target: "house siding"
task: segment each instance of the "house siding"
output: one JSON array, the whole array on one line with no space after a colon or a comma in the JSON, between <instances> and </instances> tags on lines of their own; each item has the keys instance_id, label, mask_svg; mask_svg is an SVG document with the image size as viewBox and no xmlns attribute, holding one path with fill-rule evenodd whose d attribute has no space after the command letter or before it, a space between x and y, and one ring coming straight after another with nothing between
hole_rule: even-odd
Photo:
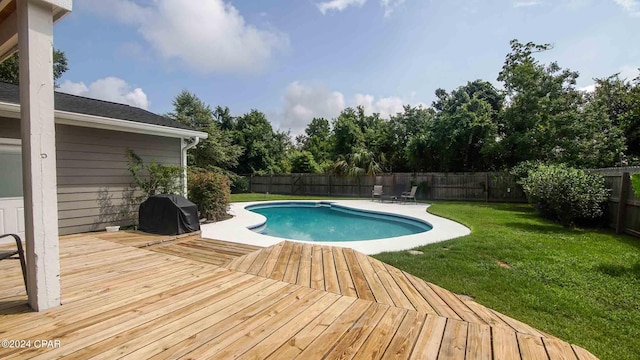
<instances>
[{"instance_id":1,"label":"house siding","mask_svg":"<svg viewBox=\"0 0 640 360\"><path fill-rule=\"evenodd\" d=\"M180 139L64 125L56 125L56 145L58 212L59 231L61 235L101 230L107 225L116 225L127 226L136 223L138 206L133 199L140 193L134 193L132 186L134 180L127 169L126 150L131 149L147 163L154 159L159 164L180 165L181 149ZM19 119L0 118L0 137L20 138Z\"/></svg>"}]
</instances>

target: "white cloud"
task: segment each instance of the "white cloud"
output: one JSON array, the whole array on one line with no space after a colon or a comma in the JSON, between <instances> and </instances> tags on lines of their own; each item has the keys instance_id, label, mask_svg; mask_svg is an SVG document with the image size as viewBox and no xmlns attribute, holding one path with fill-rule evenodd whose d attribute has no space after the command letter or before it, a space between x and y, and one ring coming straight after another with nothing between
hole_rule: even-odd
<instances>
[{"instance_id":1,"label":"white cloud","mask_svg":"<svg viewBox=\"0 0 640 360\"><path fill-rule=\"evenodd\" d=\"M639 69L640 65L636 66L626 65L619 67L619 76L621 79L630 81L634 79L640 75Z\"/></svg>"},{"instance_id":2,"label":"white cloud","mask_svg":"<svg viewBox=\"0 0 640 360\"><path fill-rule=\"evenodd\" d=\"M379 113L381 117L387 119L392 115L403 111L403 105L410 104L414 106L426 106L414 100L415 93L408 98L403 98L394 96L378 98L369 94L355 94L350 102L345 101L344 93L337 91L332 91L322 84L306 85L296 81L288 85L285 91L283 108L281 112L273 114L272 118L280 118L280 122L275 126L281 130L290 130L293 136L301 134L313 118L322 117L330 120L337 117L347 106L354 107L363 106L367 115Z\"/></svg>"},{"instance_id":3,"label":"white cloud","mask_svg":"<svg viewBox=\"0 0 640 360\"><path fill-rule=\"evenodd\" d=\"M325 14L329 11L341 11L345 10L348 6L355 6L362 7L367 0L332 0L324 2L318 3L317 6L321 13Z\"/></svg>"},{"instance_id":4,"label":"white cloud","mask_svg":"<svg viewBox=\"0 0 640 360\"><path fill-rule=\"evenodd\" d=\"M60 84L58 91L70 94L130 105L144 109L148 109L149 103L147 96L141 88L137 88L131 89L131 86L125 81L116 77L107 77L95 81L88 86L81 82L76 83L66 80Z\"/></svg>"},{"instance_id":5,"label":"white cloud","mask_svg":"<svg viewBox=\"0 0 640 360\"><path fill-rule=\"evenodd\" d=\"M384 10L384 17L389 17L393 12L396 8L404 4L405 0L381 0L381 5Z\"/></svg>"},{"instance_id":6,"label":"white cloud","mask_svg":"<svg viewBox=\"0 0 640 360\"><path fill-rule=\"evenodd\" d=\"M592 84L587 86L576 89L583 92L590 93L595 92L596 86L595 84Z\"/></svg>"},{"instance_id":7,"label":"white cloud","mask_svg":"<svg viewBox=\"0 0 640 360\"><path fill-rule=\"evenodd\" d=\"M272 29L259 29L252 25L246 23L244 18L234 6L221 0L197 0L185 1L165 0L145 1L143 5L130 0L83 0L85 4L95 12L113 15L120 21L136 28L146 43L165 59L179 59L188 66L201 72L238 72L243 73L260 71L266 66L275 53L289 49L289 40L287 35Z\"/></svg>"},{"instance_id":8,"label":"white cloud","mask_svg":"<svg viewBox=\"0 0 640 360\"><path fill-rule=\"evenodd\" d=\"M374 113L379 113L382 118L389 118L390 116L403 111L403 106L410 102L399 97L387 97L376 100L373 95L365 94L356 94L354 97L354 106L364 106L366 115L370 115Z\"/></svg>"},{"instance_id":9,"label":"white cloud","mask_svg":"<svg viewBox=\"0 0 640 360\"><path fill-rule=\"evenodd\" d=\"M517 8L524 7L528 7L535 6L540 4L540 1L538 0L517 0L513 3L513 7Z\"/></svg>"},{"instance_id":10,"label":"white cloud","mask_svg":"<svg viewBox=\"0 0 640 360\"><path fill-rule=\"evenodd\" d=\"M279 127L282 130L290 129L293 135L301 134L309 122L315 117L323 117L329 119L337 116L346 106L343 94L336 91L332 91L321 85L315 85L309 86L301 84L298 82L293 82L286 87L284 99L284 106Z\"/></svg>"},{"instance_id":11,"label":"white cloud","mask_svg":"<svg viewBox=\"0 0 640 360\"><path fill-rule=\"evenodd\" d=\"M633 16L640 17L640 0L612 0Z\"/></svg>"},{"instance_id":12,"label":"white cloud","mask_svg":"<svg viewBox=\"0 0 640 360\"><path fill-rule=\"evenodd\" d=\"M365 4L367 0L332 0L328 1L317 3L317 6L319 10L323 15L331 11L335 11L340 12L350 7L361 7ZM394 11L398 7L404 4L406 0L380 0L380 5L384 11L384 17L389 17Z\"/></svg>"}]
</instances>

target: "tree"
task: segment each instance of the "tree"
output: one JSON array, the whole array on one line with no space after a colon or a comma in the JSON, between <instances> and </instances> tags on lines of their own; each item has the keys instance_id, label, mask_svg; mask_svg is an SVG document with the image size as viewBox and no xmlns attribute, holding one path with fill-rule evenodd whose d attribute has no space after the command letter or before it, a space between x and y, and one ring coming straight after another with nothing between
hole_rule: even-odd
<instances>
[{"instance_id":1,"label":"tree","mask_svg":"<svg viewBox=\"0 0 640 360\"><path fill-rule=\"evenodd\" d=\"M640 75L631 81L620 79L619 74L615 74L605 79L595 79L596 85L594 94L587 94L588 99L594 107L600 107L605 112L614 126L619 127L623 133L626 140L627 155L637 158L636 162L640 162Z\"/></svg>"},{"instance_id":2,"label":"tree","mask_svg":"<svg viewBox=\"0 0 640 360\"><path fill-rule=\"evenodd\" d=\"M320 168L311 152L304 150L302 151L293 151L291 154L291 173L320 173Z\"/></svg>"},{"instance_id":3,"label":"tree","mask_svg":"<svg viewBox=\"0 0 640 360\"><path fill-rule=\"evenodd\" d=\"M253 109L252 111L237 118L235 124L234 135L236 143L243 147L245 151L239 159L239 163L235 170L241 174L265 174L278 173L283 171L287 161L287 152L292 148L289 133L285 132L274 132L272 127L263 112Z\"/></svg>"},{"instance_id":4,"label":"tree","mask_svg":"<svg viewBox=\"0 0 640 360\"><path fill-rule=\"evenodd\" d=\"M383 131L382 151L385 155L389 171L407 171L419 169L422 162L428 158L425 154L419 158L415 158L412 150L409 150L409 145L412 140L424 133L431 127L435 117L435 112L432 108L418 107L412 107L408 105L404 107L404 112L391 116L390 120L386 122Z\"/></svg>"},{"instance_id":5,"label":"tree","mask_svg":"<svg viewBox=\"0 0 640 360\"><path fill-rule=\"evenodd\" d=\"M14 84L19 84L19 56L17 52L0 64L0 81L2 81ZM62 74L68 70L68 62L66 58L65 53L57 49L53 49L53 75L55 86L58 87L57 81L62 75Z\"/></svg>"},{"instance_id":6,"label":"tree","mask_svg":"<svg viewBox=\"0 0 640 360\"><path fill-rule=\"evenodd\" d=\"M321 163L330 160L333 144L333 140L330 125L328 120L323 118L314 118L307 126L305 130L305 134L300 136L296 139L301 149L309 152L317 163Z\"/></svg>"},{"instance_id":7,"label":"tree","mask_svg":"<svg viewBox=\"0 0 640 360\"><path fill-rule=\"evenodd\" d=\"M476 80L449 93L442 89L436 90L437 101L433 102L433 107L439 111L431 128L431 140L428 144L430 150L439 155L433 165L435 170L442 171L476 171L485 170L492 166L493 160L490 155L493 151L498 133L498 115L503 103L503 97L491 84L480 80Z\"/></svg>"},{"instance_id":8,"label":"tree","mask_svg":"<svg viewBox=\"0 0 640 360\"><path fill-rule=\"evenodd\" d=\"M548 65L540 64L532 54L550 49L548 44L540 45L532 43L522 44L515 40L511 40L511 50L497 79L503 82L507 97L507 105L503 113L498 138L502 164L507 167L511 167L522 161L531 160L540 160L548 162L563 162L576 167L613 166L619 159L619 150L625 148L621 133L601 111L588 107L582 94L574 88L579 73L562 68L555 61Z\"/></svg>"},{"instance_id":9,"label":"tree","mask_svg":"<svg viewBox=\"0 0 640 360\"><path fill-rule=\"evenodd\" d=\"M233 144L232 134L228 131L222 130L214 119L212 109L196 96L188 91L184 90L173 100L174 112L167 114L166 116L186 125L207 133L208 139L201 139L199 144L193 149L189 151L188 157L188 162L193 166L233 176L231 170L238 165L238 159L242 153L242 149L240 146Z\"/></svg>"},{"instance_id":10,"label":"tree","mask_svg":"<svg viewBox=\"0 0 640 360\"><path fill-rule=\"evenodd\" d=\"M351 107L344 109L334 121L333 125L334 137L334 158L341 156L345 156L352 153L353 149L364 146L364 135L357 121L358 116L355 110Z\"/></svg>"}]
</instances>

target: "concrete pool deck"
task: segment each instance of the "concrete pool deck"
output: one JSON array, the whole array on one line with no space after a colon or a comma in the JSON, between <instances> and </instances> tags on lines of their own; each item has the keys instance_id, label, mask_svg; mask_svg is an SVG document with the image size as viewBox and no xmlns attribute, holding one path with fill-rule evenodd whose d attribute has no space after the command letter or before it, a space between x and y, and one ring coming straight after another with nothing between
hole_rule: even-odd
<instances>
[{"instance_id":1,"label":"concrete pool deck","mask_svg":"<svg viewBox=\"0 0 640 360\"><path fill-rule=\"evenodd\" d=\"M334 241L328 242L316 241L312 242L297 240L292 241L322 245L345 247L367 254L375 254L387 251L399 251L464 236L470 234L470 229L456 222L430 214L425 210L431 205L419 203L394 203L365 200L299 200L301 201L287 200L283 201L270 201L231 203L229 212L234 218L214 223L202 225L201 237L265 247L274 245L289 239L260 234L249 229L262 224L266 221L265 217L244 208L256 204L285 202L289 203L294 202L327 202L355 209L409 217L427 222L433 226L432 230L422 233L391 238L357 241Z\"/></svg>"}]
</instances>

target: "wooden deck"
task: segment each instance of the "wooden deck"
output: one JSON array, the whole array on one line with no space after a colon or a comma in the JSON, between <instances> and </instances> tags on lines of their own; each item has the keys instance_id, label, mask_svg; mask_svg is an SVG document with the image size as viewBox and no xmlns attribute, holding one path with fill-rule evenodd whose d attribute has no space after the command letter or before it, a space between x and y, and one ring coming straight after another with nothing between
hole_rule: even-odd
<instances>
[{"instance_id":1,"label":"wooden deck","mask_svg":"<svg viewBox=\"0 0 640 360\"><path fill-rule=\"evenodd\" d=\"M354 251L330 247L310 246L287 242L255 251L231 261L227 268L186 257L188 250L176 255L152 250L154 246L141 248L98 238L92 234L61 238L60 247L63 306L41 313L31 312L27 306L19 266L9 261L0 261L0 338L32 340L31 348L0 348L0 358L71 359L99 358L154 359L168 358L217 359L239 358L246 359L371 359L384 358L419 359L596 359L590 353L481 306L463 301L453 294ZM60 340L60 346L51 348L35 348L35 339Z\"/></svg>"}]
</instances>

